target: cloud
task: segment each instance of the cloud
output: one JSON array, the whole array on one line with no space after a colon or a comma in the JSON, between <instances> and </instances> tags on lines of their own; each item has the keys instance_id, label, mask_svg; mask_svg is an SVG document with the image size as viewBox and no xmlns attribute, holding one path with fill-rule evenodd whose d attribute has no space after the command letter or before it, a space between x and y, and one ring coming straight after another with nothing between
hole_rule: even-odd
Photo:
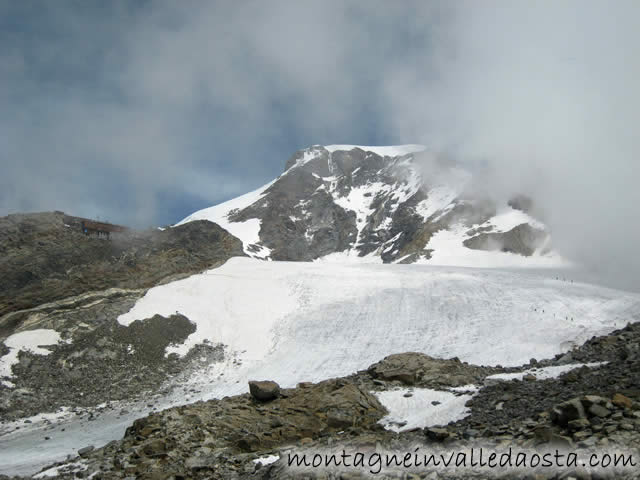
<instances>
[{"instance_id":1,"label":"cloud","mask_svg":"<svg viewBox=\"0 0 640 480\"><path fill-rule=\"evenodd\" d=\"M386 96L395 122L394 129L456 156L462 160L493 167L487 188L502 195L520 191L531 194L536 200L538 209L552 229L556 246L566 255L596 271L613 283L635 289L639 288L640 260L635 248L640 240L640 226L636 221L640 195L637 183L640 178L640 137L635 133L640 120L640 97L636 87L640 74L640 35L637 29L640 7L637 2L618 2L614 5L597 2L491 2L492 8L473 2L456 2L451 21L435 41L433 63L424 64L424 71L408 70L388 83ZM424 77L435 79L425 86Z\"/></svg>"},{"instance_id":2,"label":"cloud","mask_svg":"<svg viewBox=\"0 0 640 480\"><path fill-rule=\"evenodd\" d=\"M160 0L153 2L60 2L39 7L27 2L4 5L0 56L2 149L3 176L0 197L0 212L55 208L137 224L176 221L158 208L157 195L172 189L208 204L254 188L281 172L286 158L297 149L313 143L377 138L383 130L375 92L387 58L398 50L394 39L404 15L382 16L383 2L369 8L346 2L299 3L254 1L239 3L193 1L186 4Z\"/></svg>"},{"instance_id":3,"label":"cloud","mask_svg":"<svg viewBox=\"0 0 640 480\"><path fill-rule=\"evenodd\" d=\"M636 1L601 2L577 1L405 2L401 5L383 1L267 2L169 2L68 2L49 3L9 2L0 5L0 212L59 209L141 226L174 222L192 211L253 189L279 174L292 151L315 143L424 143L466 163L492 166L488 189L502 196L518 190L535 196L538 208L553 229L556 245L567 255L632 287L640 272L640 258L634 250L640 239L637 217L640 96L636 93L640 70L640 36L636 27L640 6Z\"/></svg>"}]
</instances>

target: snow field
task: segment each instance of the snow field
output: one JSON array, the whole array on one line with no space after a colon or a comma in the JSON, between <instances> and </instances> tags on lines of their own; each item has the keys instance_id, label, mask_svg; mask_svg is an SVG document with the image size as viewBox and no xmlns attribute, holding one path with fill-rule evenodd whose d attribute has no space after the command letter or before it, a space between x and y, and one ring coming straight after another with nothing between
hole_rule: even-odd
<instances>
[{"instance_id":1,"label":"snow field","mask_svg":"<svg viewBox=\"0 0 640 480\"><path fill-rule=\"evenodd\" d=\"M169 350L184 355L192 346L205 340L228 345L226 352L241 363L213 369L193 379L206 386L208 398L245 392L247 379L272 379L289 388L301 381L318 381L332 377L348 375L369 365L392 353L415 351L442 358L458 357L473 364L514 366L527 363L531 357L548 358L590 338L623 326L634 316L640 316L640 295L585 284L561 282L538 275L508 271L414 265L344 264L325 262L266 262L243 258L233 258L220 268L151 289L132 309L117 320L124 325L155 314L170 315L178 311L197 324L197 329L183 345L173 347Z\"/></svg>"}]
</instances>

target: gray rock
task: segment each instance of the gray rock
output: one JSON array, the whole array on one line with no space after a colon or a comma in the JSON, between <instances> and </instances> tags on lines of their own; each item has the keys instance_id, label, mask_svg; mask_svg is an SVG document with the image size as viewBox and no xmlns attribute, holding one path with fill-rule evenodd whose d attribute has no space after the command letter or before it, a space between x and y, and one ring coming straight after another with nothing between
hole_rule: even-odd
<instances>
[{"instance_id":1,"label":"gray rock","mask_svg":"<svg viewBox=\"0 0 640 480\"><path fill-rule=\"evenodd\" d=\"M585 418L581 418L576 420L572 420L568 422L567 426L570 431L575 431L584 430L591 427L591 426L590 422L586 419Z\"/></svg>"},{"instance_id":2,"label":"gray rock","mask_svg":"<svg viewBox=\"0 0 640 480\"><path fill-rule=\"evenodd\" d=\"M567 401L555 406L551 411L551 418L554 423L564 426L566 426L569 421L586 418L586 414L582 404L579 398L574 398L574 399Z\"/></svg>"},{"instance_id":3,"label":"gray rock","mask_svg":"<svg viewBox=\"0 0 640 480\"><path fill-rule=\"evenodd\" d=\"M280 389L279 385L275 382L271 381L249 381L249 387L250 393L252 397L260 401L267 401L272 400L278 397L280 393Z\"/></svg>"},{"instance_id":4,"label":"gray rock","mask_svg":"<svg viewBox=\"0 0 640 480\"><path fill-rule=\"evenodd\" d=\"M433 427L425 429L425 435L430 439L436 441L441 442L449 438L450 434L448 430L443 428Z\"/></svg>"},{"instance_id":5,"label":"gray rock","mask_svg":"<svg viewBox=\"0 0 640 480\"><path fill-rule=\"evenodd\" d=\"M88 455L89 453L93 451L95 447L93 445L89 445L78 450L78 455L82 457L84 457Z\"/></svg>"},{"instance_id":6,"label":"gray rock","mask_svg":"<svg viewBox=\"0 0 640 480\"><path fill-rule=\"evenodd\" d=\"M346 412L341 411L337 410L332 410L327 413L327 422L330 427L341 429L343 428L347 428L353 425L353 418Z\"/></svg>"},{"instance_id":7,"label":"gray rock","mask_svg":"<svg viewBox=\"0 0 640 480\"><path fill-rule=\"evenodd\" d=\"M535 228L528 224L524 223L515 227L511 230L507 232L501 232L483 233L465 240L463 243L466 247L473 249L493 251L497 250L505 252L516 253L525 256L531 256L535 250L545 243L549 236L547 232Z\"/></svg>"},{"instance_id":8,"label":"gray rock","mask_svg":"<svg viewBox=\"0 0 640 480\"><path fill-rule=\"evenodd\" d=\"M596 416L602 418L604 418L610 415L611 415L611 411L608 409L600 405L596 404L592 404L588 409L589 414L592 416Z\"/></svg>"}]
</instances>

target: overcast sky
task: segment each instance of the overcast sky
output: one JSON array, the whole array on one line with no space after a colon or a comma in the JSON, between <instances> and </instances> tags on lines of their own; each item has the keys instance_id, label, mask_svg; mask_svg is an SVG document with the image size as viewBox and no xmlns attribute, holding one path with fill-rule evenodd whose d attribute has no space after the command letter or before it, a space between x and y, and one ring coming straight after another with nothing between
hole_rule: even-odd
<instances>
[{"instance_id":1,"label":"overcast sky","mask_svg":"<svg viewBox=\"0 0 640 480\"><path fill-rule=\"evenodd\" d=\"M0 0L0 213L52 209L139 226L174 223L191 212L254 189L280 173L287 158L296 150L314 144L344 143L369 144L421 143L469 162L489 162L497 173L488 185L496 191L523 191L533 194L553 231L556 244L572 257L624 278L629 286L640 278L639 167L640 139L640 3L636 1L485 1L481 2L299 1L56 1Z\"/></svg>"}]
</instances>

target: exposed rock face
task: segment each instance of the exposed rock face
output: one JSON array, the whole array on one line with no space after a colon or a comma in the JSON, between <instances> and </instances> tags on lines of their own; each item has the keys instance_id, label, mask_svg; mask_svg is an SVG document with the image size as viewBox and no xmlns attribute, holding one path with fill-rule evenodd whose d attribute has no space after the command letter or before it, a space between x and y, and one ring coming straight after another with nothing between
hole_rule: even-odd
<instances>
[{"instance_id":1,"label":"exposed rock face","mask_svg":"<svg viewBox=\"0 0 640 480\"><path fill-rule=\"evenodd\" d=\"M315 146L295 153L287 162L285 172L272 183L253 193L221 205L192 214L180 223L203 219L221 222L233 233L236 224L255 221L257 238L242 238L245 250L249 255L276 260L308 261L341 252L352 257L370 257L387 262L409 263L431 259L436 248L430 245L433 236L446 230L457 248L487 248L488 240L500 241L500 249L531 256L531 245L537 241L539 230L516 228L520 223L535 222L525 211L529 205L523 197L516 197L512 205L498 204L486 197L468 194L471 174L452 162L425 151L363 149L356 147ZM493 221L499 212L500 222Z\"/></svg>"},{"instance_id":2,"label":"exposed rock face","mask_svg":"<svg viewBox=\"0 0 640 480\"><path fill-rule=\"evenodd\" d=\"M54 213L16 214L0 218L0 289L0 339L12 329L1 318L8 313L92 291L99 291L114 287L132 289L150 287L172 276L190 274L215 266L232 256L243 255L241 242L218 226L209 222L192 222L187 225L169 229L113 234L109 240L86 236L77 228L65 225L65 215L59 211Z\"/></svg>"},{"instance_id":3,"label":"exposed rock face","mask_svg":"<svg viewBox=\"0 0 640 480\"><path fill-rule=\"evenodd\" d=\"M464 240L463 244L468 248L481 250L509 252L526 256L530 256L539 248L545 245L549 235L543 230L535 228L528 224L522 224L506 232L499 232L481 233L468 239Z\"/></svg>"},{"instance_id":4,"label":"exposed rock face","mask_svg":"<svg viewBox=\"0 0 640 480\"><path fill-rule=\"evenodd\" d=\"M369 366L368 373L374 378L386 381L392 381L396 380L406 385L434 388L455 387L480 383L485 377L500 369L488 367L479 367L460 362L458 359L436 359L421 353L410 352L387 356L381 361Z\"/></svg>"}]
</instances>

